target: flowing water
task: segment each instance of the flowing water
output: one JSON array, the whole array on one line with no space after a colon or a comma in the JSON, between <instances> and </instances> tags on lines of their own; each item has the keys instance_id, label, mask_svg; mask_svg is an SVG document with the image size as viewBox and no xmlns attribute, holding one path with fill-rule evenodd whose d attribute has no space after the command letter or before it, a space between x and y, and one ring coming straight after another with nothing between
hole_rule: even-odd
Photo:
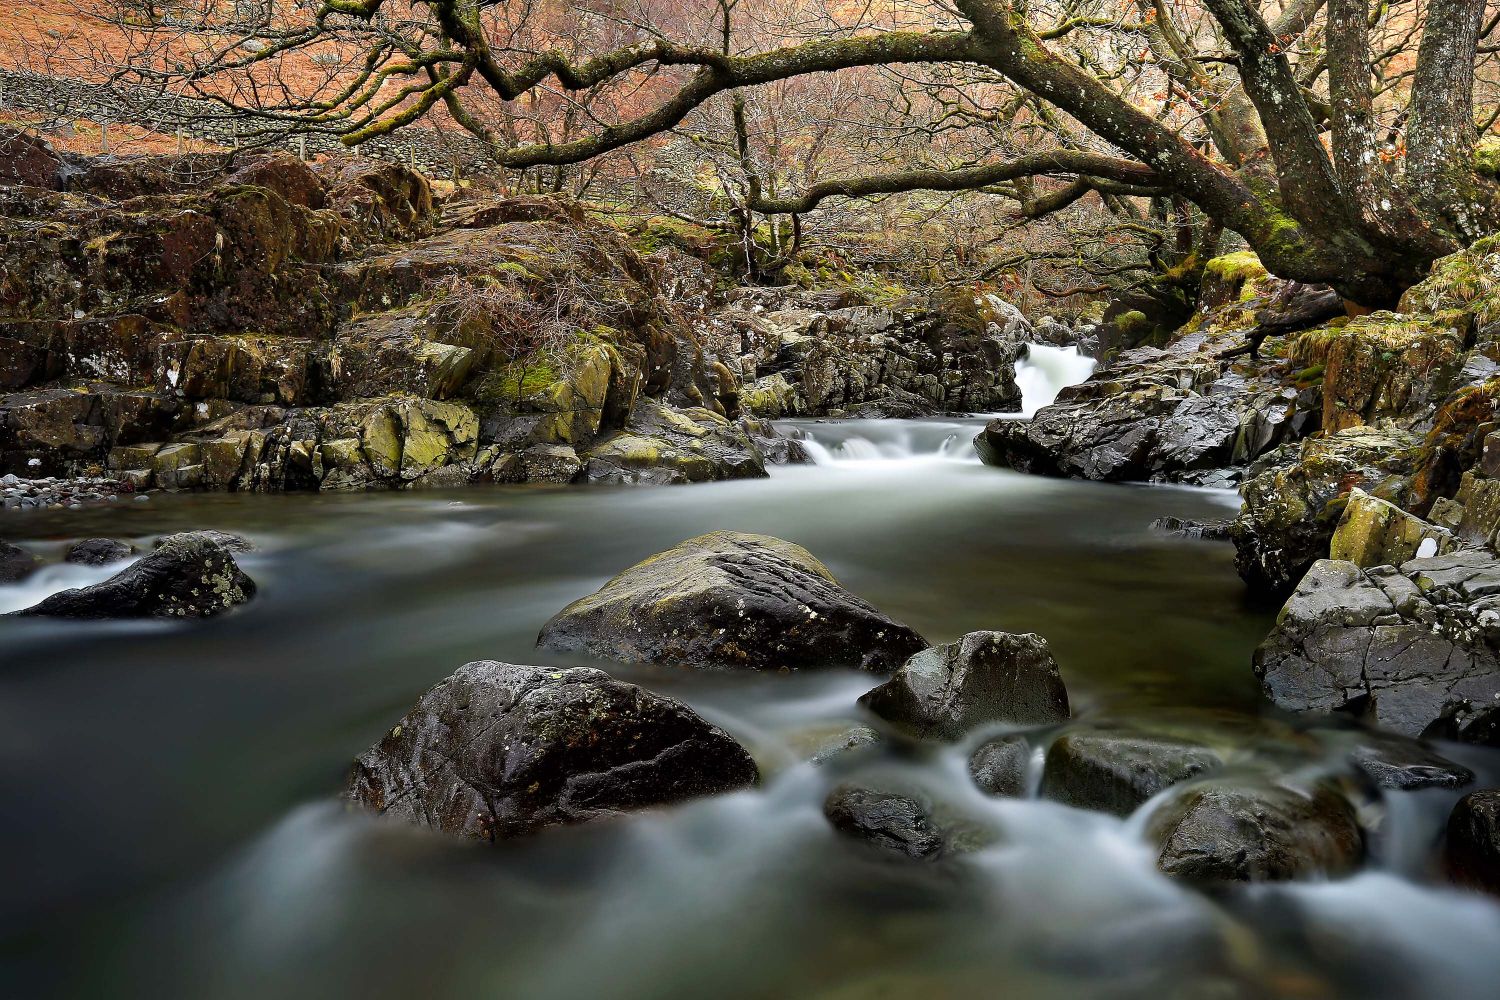
<instances>
[{"instance_id":1,"label":"flowing water","mask_svg":"<svg viewBox=\"0 0 1500 1000\"><path fill-rule=\"evenodd\" d=\"M611 673L681 698L752 748L766 777L759 789L492 847L459 843L346 811L335 798L350 760L384 733L424 690L470 658L561 662L532 648L538 627L555 611L638 559L708 529L765 531L809 546L850 588L939 642L979 628L1039 632L1051 640L1079 716L1219 719L1261 711L1248 662L1272 615L1244 603L1228 546L1163 539L1147 529L1152 518L1226 516L1233 495L1202 490L1108 486L1027 477L979 465L969 444L980 420L796 423L819 464L775 469L771 479L676 488L504 488L348 496L163 495L119 509L7 514L6 536L48 554L88 534L148 540L171 530L214 527L247 535L259 548L240 560L262 589L246 608L206 623L0 623L0 850L9 863L0 909L5 996L675 998L1035 997L1040 998L1438 997L1491 995L1500 972L1500 906L1443 888L1428 870L1431 844L1453 795L1426 791L1366 807L1382 831L1371 867L1354 878L1209 896L1158 876L1137 816L1127 822L1035 800L986 800L965 775L965 746L909 754L873 747L817 768L802 762L818 740L863 717L854 702L873 680L851 672L763 676L610 665ZM915 782L987 831L990 847L935 867L891 864L831 832L819 810L831 785L866 774ZM66 566L0 591L5 608L109 573ZM1058 352L1023 364L1032 404L1087 362ZM1462 755L1492 783L1500 774L1494 757Z\"/></svg>"}]
</instances>

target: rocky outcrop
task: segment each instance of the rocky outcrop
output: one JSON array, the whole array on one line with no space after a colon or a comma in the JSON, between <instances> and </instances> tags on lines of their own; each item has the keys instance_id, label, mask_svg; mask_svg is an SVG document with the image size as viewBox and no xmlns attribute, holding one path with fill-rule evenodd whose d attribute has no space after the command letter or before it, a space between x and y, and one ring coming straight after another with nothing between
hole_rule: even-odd
<instances>
[{"instance_id":1,"label":"rocky outcrop","mask_svg":"<svg viewBox=\"0 0 1500 1000\"><path fill-rule=\"evenodd\" d=\"M1307 790L1287 787L1214 784L1193 787L1159 809L1150 819L1150 834L1160 847L1158 866L1166 875L1204 883L1277 881L1346 873L1357 867L1364 857L1364 840L1352 806L1337 790L1323 784Z\"/></svg>"},{"instance_id":2,"label":"rocky outcrop","mask_svg":"<svg viewBox=\"0 0 1500 1000\"><path fill-rule=\"evenodd\" d=\"M1500 790L1487 789L1470 793L1458 802L1450 815L1446 830L1446 857L1450 874L1457 883L1500 895Z\"/></svg>"},{"instance_id":3,"label":"rocky outcrop","mask_svg":"<svg viewBox=\"0 0 1500 1000\"><path fill-rule=\"evenodd\" d=\"M827 568L802 547L768 536L722 531L693 538L641 562L619 574L596 593L573 603L546 623L537 641L541 647L560 652L580 651L607 659L709 668L789 669L848 666L883 672L893 670L928 644L916 633L843 589Z\"/></svg>"},{"instance_id":4,"label":"rocky outcrop","mask_svg":"<svg viewBox=\"0 0 1500 1000\"><path fill-rule=\"evenodd\" d=\"M1053 742L1046 755L1042 788L1042 796L1071 806L1127 816L1159 792L1173 785L1205 774L1222 765L1221 755L1210 747L1183 739L1128 730L1103 728L1066 733Z\"/></svg>"},{"instance_id":5,"label":"rocky outcrop","mask_svg":"<svg viewBox=\"0 0 1500 1000\"><path fill-rule=\"evenodd\" d=\"M1410 477L1421 443L1419 435L1390 426L1352 428L1284 447L1255 465L1241 491L1244 506L1229 529L1236 546L1236 568L1253 590L1269 595L1286 595L1315 561L1327 557L1333 535L1343 513L1343 499L1355 487L1379 499L1398 504L1407 500Z\"/></svg>"},{"instance_id":6,"label":"rocky outcrop","mask_svg":"<svg viewBox=\"0 0 1500 1000\"><path fill-rule=\"evenodd\" d=\"M1408 736L1435 736L1500 746L1500 560L1486 551L1466 551L1405 562L1399 569L1388 566L1363 569L1349 562L1318 561L1300 582L1269 636L1255 654L1255 671L1268 698L1285 709L1306 712L1348 712L1368 717L1381 727Z\"/></svg>"},{"instance_id":7,"label":"rocky outcrop","mask_svg":"<svg viewBox=\"0 0 1500 1000\"><path fill-rule=\"evenodd\" d=\"M1022 356L1032 328L1013 306L991 296L963 303L963 310L915 302L888 306L853 304L821 294L784 288L747 290L731 302L731 308L719 316L724 356L733 358L744 384L739 401L748 414L772 418L803 416L871 416L906 417L946 413L1019 411L1022 396L1014 375L1014 362Z\"/></svg>"},{"instance_id":8,"label":"rocky outcrop","mask_svg":"<svg viewBox=\"0 0 1500 1000\"><path fill-rule=\"evenodd\" d=\"M1415 558L1447 554L1459 546L1459 541L1451 532L1421 519L1394 505L1355 488L1348 494L1341 517L1330 541L1329 558L1353 563L1363 568L1400 564Z\"/></svg>"},{"instance_id":9,"label":"rocky outcrop","mask_svg":"<svg viewBox=\"0 0 1500 1000\"><path fill-rule=\"evenodd\" d=\"M993 723L1033 726L1057 724L1070 718L1067 691L1046 641L1037 635L978 631L964 636L959 641L921 651L906 661L891 679L862 696L859 703L908 735L918 739L956 741L978 726Z\"/></svg>"},{"instance_id":10,"label":"rocky outcrop","mask_svg":"<svg viewBox=\"0 0 1500 1000\"><path fill-rule=\"evenodd\" d=\"M492 841L531 833L549 826L578 823L747 787L759 780L756 765L740 744L680 703L588 668L555 669L476 660L430 689L384 738L357 760L347 786L351 801L380 814L447 833Z\"/></svg>"},{"instance_id":11,"label":"rocky outcrop","mask_svg":"<svg viewBox=\"0 0 1500 1000\"><path fill-rule=\"evenodd\" d=\"M625 235L563 199L465 197L440 207L426 179L399 166L346 157L312 168L285 153L77 160L59 191L0 183L0 240L8 249L0 270L0 474L13 469L30 476L96 474L105 466L130 487L178 490L345 490L527 481L689 482L765 474L757 446L733 423L739 386L732 366L715 357L704 334L711 294L687 293L685 273L664 250L644 260Z\"/></svg>"},{"instance_id":12,"label":"rocky outcrop","mask_svg":"<svg viewBox=\"0 0 1500 1000\"><path fill-rule=\"evenodd\" d=\"M164 618L211 617L249 600L255 593L255 583L240 570L231 552L215 540L200 533L182 533L166 537L153 552L102 583L58 593L15 615L92 619L160 617Z\"/></svg>"}]
</instances>

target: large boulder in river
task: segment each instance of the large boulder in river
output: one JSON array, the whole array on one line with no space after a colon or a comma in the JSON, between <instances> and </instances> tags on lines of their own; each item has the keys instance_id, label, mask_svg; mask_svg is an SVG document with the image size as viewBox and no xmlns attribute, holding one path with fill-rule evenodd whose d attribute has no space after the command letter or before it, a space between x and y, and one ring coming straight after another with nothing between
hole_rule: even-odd
<instances>
[{"instance_id":1,"label":"large boulder in river","mask_svg":"<svg viewBox=\"0 0 1500 1000\"><path fill-rule=\"evenodd\" d=\"M537 642L543 648L563 652L581 651L606 659L714 668L789 669L849 665L880 672L893 670L927 645L920 635L842 588L829 570L803 547L768 536L722 530L693 538L626 569L594 594L574 602L546 623Z\"/></svg>"},{"instance_id":2,"label":"large boulder in river","mask_svg":"<svg viewBox=\"0 0 1500 1000\"><path fill-rule=\"evenodd\" d=\"M824 814L836 830L845 835L862 840L879 849L908 859L925 861L938 859L948 846L948 838L934 817L931 804L915 796L841 785L831 792L823 806Z\"/></svg>"},{"instance_id":3,"label":"large boulder in river","mask_svg":"<svg viewBox=\"0 0 1500 1000\"><path fill-rule=\"evenodd\" d=\"M1500 895L1500 788L1473 791L1458 802L1448 819L1446 856L1450 873L1455 881Z\"/></svg>"},{"instance_id":4,"label":"large boulder in river","mask_svg":"<svg viewBox=\"0 0 1500 1000\"><path fill-rule=\"evenodd\" d=\"M970 633L956 642L925 650L910 658L891 679L862 696L860 703L915 738L954 741L978 726L993 722L1035 727L1058 723L1070 718L1067 693L1057 665L1044 638L1036 635L986 631Z\"/></svg>"},{"instance_id":5,"label":"large boulder in river","mask_svg":"<svg viewBox=\"0 0 1500 1000\"><path fill-rule=\"evenodd\" d=\"M1158 866L1165 874L1196 882L1274 881L1345 873L1356 867L1364 857L1364 840L1351 803L1335 789L1325 784L1308 790L1277 786L1202 785L1190 788L1151 817L1148 831L1160 848Z\"/></svg>"},{"instance_id":6,"label":"large boulder in river","mask_svg":"<svg viewBox=\"0 0 1500 1000\"><path fill-rule=\"evenodd\" d=\"M1267 696L1281 708L1303 712L1347 712L1368 717L1380 727L1408 736L1434 736L1489 744L1500 743L1500 562L1493 554L1475 550L1406 562L1400 567L1361 568L1349 562L1319 560L1305 576L1279 616L1276 626L1255 654L1255 671Z\"/></svg>"},{"instance_id":7,"label":"large boulder in river","mask_svg":"<svg viewBox=\"0 0 1500 1000\"><path fill-rule=\"evenodd\" d=\"M351 800L379 813L449 833L491 841L530 833L548 826L577 823L751 786L758 780L758 768L742 746L682 704L588 668L556 669L477 660L464 666L424 694L386 737L357 760L347 787Z\"/></svg>"},{"instance_id":8,"label":"large boulder in river","mask_svg":"<svg viewBox=\"0 0 1500 1000\"><path fill-rule=\"evenodd\" d=\"M1072 732L1059 737L1047 751L1042 788L1042 796L1071 806L1127 816L1158 793L1171 786L1209 772L1222 764L1220 753L1205 745L1173 736L1142 733L1126 729L1102 728Z\"/></svg>"},{"instance_id":9,"label":"large boulder in river","mask_svg":"<svg viewBox=\"0 0 1500 1000\"><path fill-rule=\"evenodd\" d=\"M215 616L249 600L255 591L255 583L241 571L229 549L205 534L189 532L166 537L152 553L107 580L91 586L59 592L15 615L95 619L159 617L170 618Z\"/></svg>"}]
</instances>

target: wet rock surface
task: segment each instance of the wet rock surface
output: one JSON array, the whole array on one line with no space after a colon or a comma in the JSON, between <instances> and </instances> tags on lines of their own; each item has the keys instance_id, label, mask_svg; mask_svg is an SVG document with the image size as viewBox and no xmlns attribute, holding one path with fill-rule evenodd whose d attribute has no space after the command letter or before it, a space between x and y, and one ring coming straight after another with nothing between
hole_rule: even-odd
<instances>
[{"instance_id":1,"label":"wet rock surface","mask_svg":"<svg viewBox=\"0 0 1500 1000\"><path fill-rule=\"evenodd\" d=\"M381 742L359 757L348 782L350 800L382 815L448 833L490 841L532 833L549 826L578 823L747 787L759 780L755 763L738 743L679 702L586 668L557 669L476 660L428 691Z\"/></svg>"},{"instance_id":2,"label":"wet rock surface","mask_svg":"<svg viewBox=\"0 0 1500 1000\"><path fill-rule=\"evenodd\" d=\"M1346 712L1366 717L1385 729L1414 738L1423 735L1489 744L1500 743L1500 658L1496 651L1500 633L1500 563L1488 552L1470 551L1364 570L1351 563L1324 560L1314 564L1284 608L1276 626L1255 654L1255 672L1267 697L1285 709L1307 712Z\"/></svg>"},{"instance_id":3,"label":"wet rock surface","mask_svg":"<svg viewBox=\"0 0 1500 1000\"><path fill-rule=\"evenodd\" d=\"M1364 841L1352 806L1337 790L1321 785L1309 791L1280 786L1203 785L1191 788L1161 807L1150 819L1150 834L1161 847L1157 865L1166 875L1202 883L1279 881L1350 872L1364 857Z\"/></svg>"},{"instance_id":4,"label":"wet rock surface","mask_svg":"<svg viewBox=\"0 0 1500 1000\"><path fill-rule=\"evenodd\" d=\"M10 583L19 581L31 575L41 566L40 558L19 546L0 539L0 583Z\"/></svg>"},{"instance_id":5,"label":"wet rock surface","mask_svg":"<svg viewBox=\"0 0 1500 1000\"><path fill-rule=\"evenodd\" d=\"M1024 737L1013 735L988 740L975 750L968 764L970 776L978 787L987 794L995 796L1022 797L1028 792L1032 748Z\"/></svg>"},{"instance_id":6,"label":"wet rock surface","mask_svg":"<svg viewBox=\"0 0 1500 1000\"><path fill-rule=\"evenodd\" d=\"M130 558L135 552L134 546L116 539L106 538L91 538L81 540L70 545L64 556L65 562L83 565L100 566Z\"/></svg>"},{"instance_id":7,"label":"wet rock surface","mask_svg":"<svg viewBox=\"0 0 1500 1000\"><path fill-rule=\"evenodd\" d=\"M575 602L546 623L537 642L543 648L561 652L580 651L608 659L710 668L787 669L852 666L874 671L891 671L927 645L918 634L843 589L827 569L802 547L772 537L736 532L714 532L687 541L625 570L594 594Z\"/></svg>"},{"instance_id":8,"label":"wet rock surface","mask_svg":"<svg viewBox=\"0 0 1500 1000\"><path fill-rule=\"evenodd\" d=\"M1045 640L1035 635L975 631L956 642L928 649L911 657L890 680L860 697L860 703L913 738L956 741L974 728L991 722L1035 726L1055 724L1070 718L1067 693L1057 665Z\"/></svg>"},{"instance_id":9,"label":"wet rock surface","mask_svg":"<svg viewBox=\"0 0 1500 1000\"><path fill-rule=\"evenodd\" d=\"M1446 857L1450 875L1458 883L1500 895L1500 789L1486 789L1472 792L1459 801L1450 815L1446 829Z\"/></svg>"},{"instance_id":10,"label":"wet rock surface","mask_svg":"<svg viewBox=\"0 0 1500 1000\"><path fill-rule=\"evenodd\" d=\"M830 793L823 806L824 814L836 830L847 836L861 840L886 853L911 860L929 861L941 858L949 848L949 837L934 818L931 804L915 796L842 785Z\"/></svg>"},{"instance_id":11,"label":"wet rock surface","mask_svg":"<svg viewBox=\"0 0 1500 1000\"><path fill-rule=\"evenodd\" d=\"M1165 788L1210 772L1223 763L1219 753L1209 747L1182 739L1125 730L1100 729L1069 732L1053 742L1046 755L1041 795L1066 805L1127 816Z\"/></svg>"},{"instance_id":12,"label":"wet rock surface","mask_svg":"<svg viewBox=\"0 0 1500 1000\"><path fill-rule=\"evenodd\" d=\"M211 617L249 600L255 593L255 583L239 569L230 551L206 535L188 532L167 536L152 553L100 584L60 592L14 615L96 619L157 617L168 618Z\"/></svg>"},{"instance_id":13,"label":"wet rock surface","mask_svg":"<svg viewBox=\"0 0 1500 1000\"><path fill-rule=\"evenodd\" d=\"M1408 791L1430 788L1458 789L1471 784L1475 779L1474 771L1443 756L1424 743L1377 732L1363 733L1349 756L1355 765L1381 788Z\"/></svg>"}]
</instances>

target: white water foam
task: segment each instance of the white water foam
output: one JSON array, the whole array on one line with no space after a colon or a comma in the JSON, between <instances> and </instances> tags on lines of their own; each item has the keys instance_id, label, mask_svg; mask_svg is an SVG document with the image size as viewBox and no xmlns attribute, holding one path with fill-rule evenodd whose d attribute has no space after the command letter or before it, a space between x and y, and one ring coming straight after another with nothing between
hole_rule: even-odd
<instances>
[{"instance_id":1,"label":"white water foam","mask_svg":"<svg viewBox=\"0 0 1500 1000\"><path fill-rule=\"evenodd\" d=\"M1016 378L1023 395L1022 418L1032 417L1039 409L1052 403L1063 388L1086 381L1094 372L1097 364L1096 360L1080 353L1077 347L1060 348L1048 345L1031 344L1026 357L1016 362Z\"/></svg>"}]
</instances>

